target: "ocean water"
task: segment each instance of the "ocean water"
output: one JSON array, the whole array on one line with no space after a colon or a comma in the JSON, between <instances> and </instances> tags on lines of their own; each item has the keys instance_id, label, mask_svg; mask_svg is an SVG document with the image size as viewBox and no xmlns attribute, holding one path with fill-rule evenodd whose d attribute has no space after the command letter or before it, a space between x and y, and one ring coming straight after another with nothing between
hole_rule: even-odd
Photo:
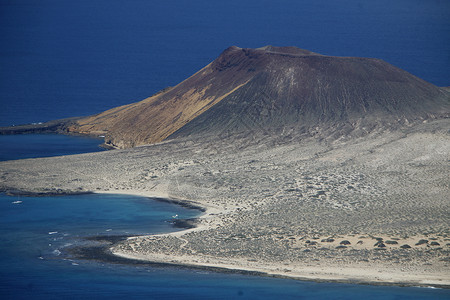
<instances>
[{"instance_id":1,"label":"ocean water","mask_svg":"<svg viewBox=\"0 0 450 300\"><path fill-rule=\"evenodd\" d=\"M0 0L0 126L44 121L67 117L89 115L120 105L141 100L166 87L175 85L215 59L223 50L232 45L243 47L260 47L269 44L279 46L295 46L328 55L371 57L380 58L430 82L440 86L450 86L450 0L379 0L375 1L357 0L196 0L192 1L182 0L94 0Z\"/></svg>"},{"instance_id":2,"label":"ocean water","mask_svg":"<svg viewBox=\"0 0 450 300\"><path fill-rule=\"evenodd\" d=\"M199 211L186 209L174 205L136 196L95 194L85 195L49 197L31 197L7 196L0 193L0 299L9 299L186 299L386 299L449 299L450 291L439 289L394 287L309 282L189 269L164 266L143 266L116 264L86 260L74 259L66 250L83 242L84 237L103 235L153 234L176 230L169 224L175 214L180 218L191 218L199 215Z\"/></svg>"},{"instance_id":3,"label":"ocean water","mask_svg":"<svg viewBox=\"0 0 450 300\"><path fill-rule=\"evenodd\" d=\"M50 134L28 134L26 135L0 135L0 161L19 159L42 157L61 156L75 154L101 151L106 150L99 146L103 141L100 139L89 138L85 137Z\"/></svg>"}]
</instances>

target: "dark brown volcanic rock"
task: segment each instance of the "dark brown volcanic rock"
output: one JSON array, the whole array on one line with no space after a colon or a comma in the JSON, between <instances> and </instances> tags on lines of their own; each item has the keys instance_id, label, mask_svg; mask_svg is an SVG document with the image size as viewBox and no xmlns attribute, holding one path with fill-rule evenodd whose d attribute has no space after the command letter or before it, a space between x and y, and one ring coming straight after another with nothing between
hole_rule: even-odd
<instances>
[{"instance_id":1,"label":"dark brown volcanic rock","mask_svg":"<svg viewBox=\"0 0 450 300\"><path fill-rule=\"evenodd\" d=\"M416 77L379 59L323 56L294 48L284 48L266 47L261 49L247 49L229 48L218 60L225 58L229 65L237 67L244 62L252 62L254 76L243 86L175 133L172 137L202 132L212 133L228 131L233 132L247 130L265 130L288 127L308 129L314 129L318 126L325 130L334 131L341 129L347 132L364 129L365 131L378 127L392 127L438 117L449 116L450 93Z\"/></svg>"},{"instance_id":2,"label":"dark brown volcanic rock","mask_svg":"<svg viewBox=\"0 0 450 300\"><path fill-rule=\"evenodd\" d=\"M325 56L293 47L278 47L268 46L257 49L242 49L234 46L227 49L209 65L176 86L142 101L110 110L100 114L80 120L69 128L73 132L95 134L105 134L109 143L122 148L162 141L169 138L191 135L216 135L222 133L252 132L261 131L274 133L279 130L294 129L298 132L318 131L325 135L362 134L378 128L393 128L433 118L447 117L450 110L450 93L445 89L437 87L379 59Z\"/></svg>"}]
</instances>

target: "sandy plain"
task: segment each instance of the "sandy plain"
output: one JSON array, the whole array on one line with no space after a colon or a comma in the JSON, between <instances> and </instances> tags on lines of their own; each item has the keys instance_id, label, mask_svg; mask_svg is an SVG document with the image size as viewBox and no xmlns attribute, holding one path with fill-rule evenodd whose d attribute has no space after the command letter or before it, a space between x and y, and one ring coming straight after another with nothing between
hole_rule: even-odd
<instances>
[{"instance_id":1,"label":"sandy plain","mask_svg":"<svg viewBox=\"0 0 450 300\"><path fill-rule=\"evenodd\" d=\"M196 220L197 227L174 233L149 236L132 237L113 246L109 251L121 257L173 264L253 271L268 275L302 279L366 283L450 287L450 204L449 199L450 121L445 119L407 127L394 131L375 131L361 137L328 140L317 135L301 136L289 131L275 135L262 132L250 134L196 138L181 138L157 144L127 149L60 157L0 162L0 191L23 191L39 193L96 192L123 193L170 199L205 208L205 212Z\"/></svg>"}]
</instances>

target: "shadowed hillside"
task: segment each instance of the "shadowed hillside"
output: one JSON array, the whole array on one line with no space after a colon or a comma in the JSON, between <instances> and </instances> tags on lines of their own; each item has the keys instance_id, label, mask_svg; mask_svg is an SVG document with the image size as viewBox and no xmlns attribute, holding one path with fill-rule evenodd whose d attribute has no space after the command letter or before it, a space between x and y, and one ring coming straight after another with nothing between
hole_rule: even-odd
<instances>
[{"instance_id":1,"label":"shadowed hillside","mask_svg":"<svg viewBox=\"0 0 450 300\"><path fill-rule=\"evenodd\" d=\"M257 49L242 49L234 46L227 49L214 61L181 83L142 101L112 109L94 116L80 119L68 127L70 132L105 135L107 144L122 148L163 141L168 138L197 134L216 135L225 132L229 134L248 131L274 131L294 128L300 132L319 131L325 134L343 135L364 133L380 127L393 128L432 118L446 117L449 113L450 93L445 89L437 87L379 59L325 56L293 47L278 47L268 46Z\"/></svg>"}]
</instances>

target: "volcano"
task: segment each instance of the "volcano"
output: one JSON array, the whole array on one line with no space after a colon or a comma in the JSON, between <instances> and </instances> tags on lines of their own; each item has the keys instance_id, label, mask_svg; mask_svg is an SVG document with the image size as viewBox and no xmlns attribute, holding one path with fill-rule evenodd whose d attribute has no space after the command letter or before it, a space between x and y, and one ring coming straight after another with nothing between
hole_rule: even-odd
<instances>
[{"instance_id":1,"label":"volcano","mask_svg":"<svg viewBox=\"0 0 450 300\"><path fill-rule=\"evenodd\" d=\"M281 132L287 129L306 133L319 130L322 134L337 136L359 134L381 128L394 128L441 117L448 117L450 109L450 94L447 89L438 87L379 59L351 57L336 57L322 55L294 47L281 47L267 46L256 49L241 48L233 46L227 49L216 59L193 75L174 87L168 88L142 101L111 109L96 115L78 119L67 126L66 130L75 133L105 136L105 143L118 148L126 148L160 142L168 139L187 136L217 135L225 132L229 134L241 132Z\"/></svg>"}]
</instances>

